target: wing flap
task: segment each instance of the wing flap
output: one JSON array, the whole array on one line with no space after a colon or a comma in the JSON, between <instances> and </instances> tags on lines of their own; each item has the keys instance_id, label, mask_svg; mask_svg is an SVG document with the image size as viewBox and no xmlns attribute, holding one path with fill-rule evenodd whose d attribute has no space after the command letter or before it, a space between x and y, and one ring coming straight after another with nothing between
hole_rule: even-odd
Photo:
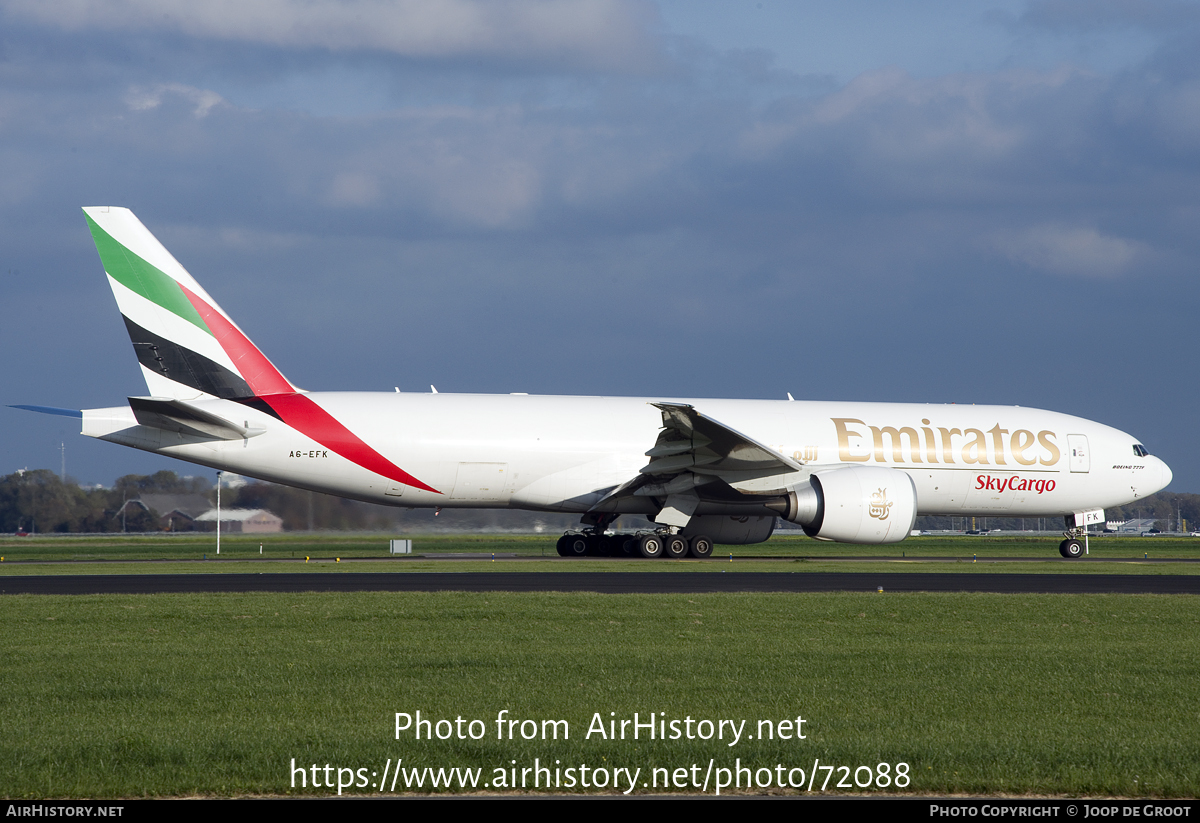
<instances>
[{"instance_id":1,"label":"wing flap","mask_svg":"<svg viewBox=\"0 0 1200 823\"><path fill-rule=\"evenodd\" d=\"M593 506L592 511L616 510L618 499L635 497L658 499L663 509L656 521L672 525L686 524L699 501L706 499L729 501L738 498L777 494L785 476L806 471L803 465L685 404L663 402L652 404L662 412L663 426L654 445L644 453L651 459L635 477L617 487Z\"/></svg>"},{"instance_id":2,"label":"wing flap","mask_svg":"<svg viewBox=\"0 0 1200 823\"><path fill-rule=\"evenodd\" d=\"M640 472L644 474L670 474L702 466L704 474L720 477L724 472L754 472L760 474L778 474L802 470L801 464L722 423L699 412L692 405L666 402L652 404L662 412L663 428L654 447L645 453L652 459Z\"/></svg>"}]
</instances>

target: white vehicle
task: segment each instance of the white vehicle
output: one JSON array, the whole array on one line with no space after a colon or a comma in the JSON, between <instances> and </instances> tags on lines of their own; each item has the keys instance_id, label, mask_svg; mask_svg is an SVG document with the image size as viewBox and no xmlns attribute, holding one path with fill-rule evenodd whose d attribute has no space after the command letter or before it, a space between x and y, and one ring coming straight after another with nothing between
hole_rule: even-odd
<instances>
[{"instance_id":1,"label":"white vehicle","mask_svg":"<svg viewBox=\"0 0 1200 823\"><path fill-rule=\"evenodd\" d=\"M1040 517L1063 515L1068 529L1059 550L1066 557L1079 557L1086 525L1103 521L1103 507L1125 504L1160 490L1171 481L1171 470L1128 434L1094 422L1058 413L1018 407L748 400L397 393L323 393L301 390L285 378L128 209L92 206L84 211L150 392L118 407L77 411L25 407L82 416L82 434L222 470L354 499L404 507L490 507L580 513L582 528L559 539L559 552L568 555L626 550L650 557L710 556L714 543L754 543L768 539L780 515L817 539L870 544L896 543L909 535L918 514ZM645 514L655 526L635 535L609 535L608 528L619 514Z\"/></svg>"}]
</instances>

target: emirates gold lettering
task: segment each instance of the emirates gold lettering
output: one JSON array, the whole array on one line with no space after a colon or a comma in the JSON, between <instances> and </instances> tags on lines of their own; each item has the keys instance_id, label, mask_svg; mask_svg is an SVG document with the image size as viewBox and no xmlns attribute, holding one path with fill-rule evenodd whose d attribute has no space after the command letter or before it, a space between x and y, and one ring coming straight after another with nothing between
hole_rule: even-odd
<instances>
[{"instance_id":1,"label":"emirates gold lettering","mask_svg":"<svg viewBox=\"0 0 1200 823\"><path fill-rule=\"evenodd\" d=\"M962 431L956 428L952 429L940 428L937 430L941 433L942 439L942 451L944 463L954 464L952 437L954 435L962 435Z\"/></svg>"},{"instance_id":2,"label":"emirates gold lettering","mask_svg":"<svg viewBox=\"0 0 1200 823\"><path fill-rule=\"evenodd\" d=\"M925 438L925 450L926 458L929 463L937 463L936 450L936 439L931 429L927 428L930 424L929 419L922 419L923 428L921 429Z\"/></svg>"},{"instance_id":3,"label":"emirates gold lettering","mask_svg":"<svg viewBox=\"0 0 1200 823\"><path fill-rule=\"evenodd\" d=\"M1004 457L1004 447L1002 435L1008 433L1008 429L1002 429L998 423L995 427L987 432L993 436L995 462L999 465L1006 465L1006 461Z\"/></svg>"},{"instance_id":4,"label":"emirates gold lettering","mask_svg":"<svg viewBox=\"0 0 1200 823\"><path fill-rule=\"evenodd\" d=\"M933 427L931 419L921 418L921 427L885 425L877 426L855 418L830 418L834 425L838 443L838 454L840 462L870 462L897 464L937 464L1008 465L1008 456L1022 466L1044 465L1053 466L1059 462L1062 454L1053 431L1043 430L1036 433L1026 429L1009 430L996 423L991 429ZM793 454L795 458L804 462L816 462L818 450L816 446L806 446ZM955 442L956 435L964 440Z\"/></svg>"},{"instance_id":5,"label":"emirates gold lettering","mask_svg":"<svg viewBox=\"0 0 1200 823\"><path fill-rule=\"evenodd\" d=\"M851 452L850 437L862 439L863 435L859 432L849 430L848 424L866 425L863 421L857 419L839 418L832 418L837 435L840 461L845 462L868 462L871 458L871 454L855 455Z\"/></svg>"},{"instance_id":6,"label":"emirates gold lettering","mask_svg":"<svg viewBox=\"0 0 1200 823\"><path fill-rule=\"evenodd\" d=\"M1047 430L1038 432L1038 441L1046 450L1049 456L1048 458L1039 458L1039 462L1043 465L1053 465L1057 463L1061 456L1060 452L1053 439L1056 435L1052 432Z\"/></svg>"},{"instance_id":7,"label":"emirates gold lettering","mask_svg":"<svg viewBox=\"0 0 1200 823\"><path fill-rule=\"evenodd\" d=\"M892 440L892 452L893 462L901 463L905 462L901 434L907 434L910 439L910 453L913 463L922 463L920 456L920 442L918 432L912 427L898 428L887 426L881 428L870 426L873 435L874 445L874 457L877 462L888 462L884 456L884 434L890 435Z\"/></svg>"},{"instance_id":8,"label":"emirates gold lettering","mask_svg":"<svg viewBox=\"0 0 1200 823\"><path fill-rule=\"evenodd\" d=\"M964 445L961 452L963 462L970 464L988 464L987 447L985 435L980 429L969 428L963 431L964 436L973 435L972 440Z\"/></svg>"},{"instance_id":9,"label":"emirates gold lettering","mask_svg":"<svg viewBox=\"0 0 1200 823\"><path fill-rule=\"evenodd\" d=\"M1025 430L1016 430L1012 435L1010 442L1010 447L1013 457L1019 464L1027 466L1037 464L1037 457L1026 457L1025 453L1037 441L1034 435L1031 431Z\"/></svg>"}]
</instances>

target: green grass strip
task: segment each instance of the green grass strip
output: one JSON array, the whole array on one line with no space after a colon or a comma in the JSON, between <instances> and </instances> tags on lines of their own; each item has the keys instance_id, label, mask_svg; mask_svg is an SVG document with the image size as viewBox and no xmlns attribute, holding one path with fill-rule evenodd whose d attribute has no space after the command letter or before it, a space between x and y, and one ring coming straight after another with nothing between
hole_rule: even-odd
<instances>
[{"instance_id":1,"label":"green grass strip","mask_svg":"<svg viewBox=\"0 0 1200 823\"><path fill-rule=\"evenodd\" d=\"M390 537L412 537L415 554L514 554L524 557L557 558L554 535L400 535L349 533L289 533L272 535L228 535L221 538L221 559L288 558L379 558L388 555ZM1059 560L1059 537L983 537L937 536L910 538L898 544L879 546L838 544L787 535L775 537L761 544L716 547L713 559L755 557L835 559L866 557L930 557L952 560L988 559L1007 557ZM177 535L122 535L95 537L52 535L0 538L0 556L7 562L18 560L198 560L204 557L215 558L215 537L211 534L181 534ZM1137 538L1106 536L1090 540L1090 558L1106 560L1175 559L1200 559L1200 538Z\"/></svg>"},{"instance_id":2,"label":"green grass strip","mask_svg":"<svg viewBox=\"0 0 1200 823\"><path fill-rule=\"evenodd\" d=\"M913 792L1188 797L1200 787L1200 610L1195 597L955 595L650 595L405 593L383 594L5 597L0 652L0 785L8 797L109 797L335 793L328 788L293 788L289 763L381 771L389 757L412 767L476 767L490 779L495 768L553 762L642 769L721 765L785 766L910 764ZM604 718L662 713L673 719L780 720L804 716L807 739L741 741L584 739L596 712ZM483 719L490 733L483 740L394 740L394 713L419 711L430 719ZM501 709L512 719L568 720L569 740L495 740L494 720Z\"/></svg>"}]
</instances>

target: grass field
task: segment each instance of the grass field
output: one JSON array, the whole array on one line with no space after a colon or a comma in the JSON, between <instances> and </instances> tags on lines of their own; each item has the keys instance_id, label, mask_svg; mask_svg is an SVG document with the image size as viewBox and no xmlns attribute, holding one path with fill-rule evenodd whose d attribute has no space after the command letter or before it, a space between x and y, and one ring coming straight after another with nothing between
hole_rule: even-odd
<instances>
[{"instance_id":1,"label":"grass field","mask_svg":"<svg viewBox=\"0 0 1200 823\"><path fill-rule=\"evenodd\" d=\"M389 757L411 767L479 767L489 779L494 768L548 763L650 769L700 764L804 767L909 763L912 792L1193 796L1200 781L1200 646L1196 642L1200 613L1191 597L934 595L533 595L444 593L426 594L5 597L5 629L0 647L0 782L6 796L67 797L332 793L328 788L293 788L289 763L382 771ZM670 741L584 739L596 712L605 720L660 712L671 718L759 720L805 717L806 740ZM482 740L395 740L394 713L421 710L423 717L485 720L489 734ZM569 740L494 740L494 719L505 708L513 719L567 719Z\"/></svg>"},{"instance_id":2,"label":"grass field","mask_svg":"<svg viewBox=\"0 0 1200 823\"><path fill-rule=\"evenodd\" d=\"M221 556L215 555L213 536L60 537L0 538L0 575L260 572L303 571L312 573L459 570L482 571L541 570L698 572L775 571L1002 572L1093 574L1200 574L1200 538L1105 538L1092 539L1090 556L1080 561L1064 561L1057 552L1058 537L967 537L945 536L909 538L901 544L881 547L832 544L794 536L777 536L765 543L747 546L720 546L709 561L645 561L639 558L561 559L554 553L553 537L522 535L414 536L414 557L387 557L388 535L329 533L223 537ZM495 553L496 562L449 563L438 556L466 554L488 562ZM1011 557L1023 562L1004 562Z\"/></svg>"},{"instance_id":3,"label":"grass field","mask_svg":"<svg viewBox=\"0 0 1200 823\"><path fill-rule=\"evenodd\" d=\"M1057 548L1061 537L1035 536L1005 537L931 536L911 537L898 544L879 546L838 544L814 540L801 536L776 536L764 543L740 546L717 545L713 559L734 558L840 559L854 557L920 557L959 559L1009 557L1061 560ZM216 559L214 535L158 535L102 536L40 535L32 538L0 537L0 555L7 561L38 560L183 560ZM307 555L321 559L387 558L391 534L335 533L291 533L255 536L223 535L221 559L301 559ZM397 535L414 539L414 555L467 554L557 558L554 546L556 535L483 535ZM1157 559L1200 559L1200 538L1180 537L1147 538L1104 536L1090 540L1090 559L1135 560L1148 556Z\"/></svg>"},{"instance_id":4,"label":"grass field","mask_svg":"<svg viewBox=\"0 0 1200 823\"><path fill-rule=\"evenodd\" d=\"M352 792L367 793L386 767L480 769L477 789L496 779L495 769L558 768L640 769L636 792L696 791L653 782L681 769L701 781L711 760L710 795L721 770L795 768L838 766L827 789L852 793L856 768L907 763L911 783L875 792L1193 797L1200 782L1200 610L1191 596L911 594L732 594L676 595L367 593L4 597L0 659L0 792L9 797L109 797L334 793L339 767ZM309 553L313 562L256 563L258 540L223 538L221 563L197 561L209 538L9 540L0 573L208 570L350 570L470 567L690 571L725 569L998 569L1078 573L1179 570L1195 574L1200 542L1165 538L1093 540L1093 562L1062 562L1051 539L925 538L901 544L907 554L942 559L920 563L840 561L872 552L790 538L741 549L733 561L448 561L408 559L334 563L332 557L379 558L386 537L306 535L263 541L264 558ZM632 720L634 713L677 719L746 721L746 740L608 740L585 736L593 717ZM417 552L473 552L539 556L545 537L418 537ZM482 739L415 740L409 731L395 739L394 714L419 711L426 718L484 722ZM495 718L504 709L512 719L567 720L569 739L496 740ZM804 717L805 740L757 740L757 723ZM114 563L11 563L13 558L118 560ZM1045 564L986 563L992 557L1048 557ZM1175 563L1133 563L1144 550ZM292 760L306 772L302 787L291 770ZM566 785L559 791L618 791ZM779 560L746 560L747 550ZM311 786L313 763L322 786Z\"/></svg>"}]
</instances>

